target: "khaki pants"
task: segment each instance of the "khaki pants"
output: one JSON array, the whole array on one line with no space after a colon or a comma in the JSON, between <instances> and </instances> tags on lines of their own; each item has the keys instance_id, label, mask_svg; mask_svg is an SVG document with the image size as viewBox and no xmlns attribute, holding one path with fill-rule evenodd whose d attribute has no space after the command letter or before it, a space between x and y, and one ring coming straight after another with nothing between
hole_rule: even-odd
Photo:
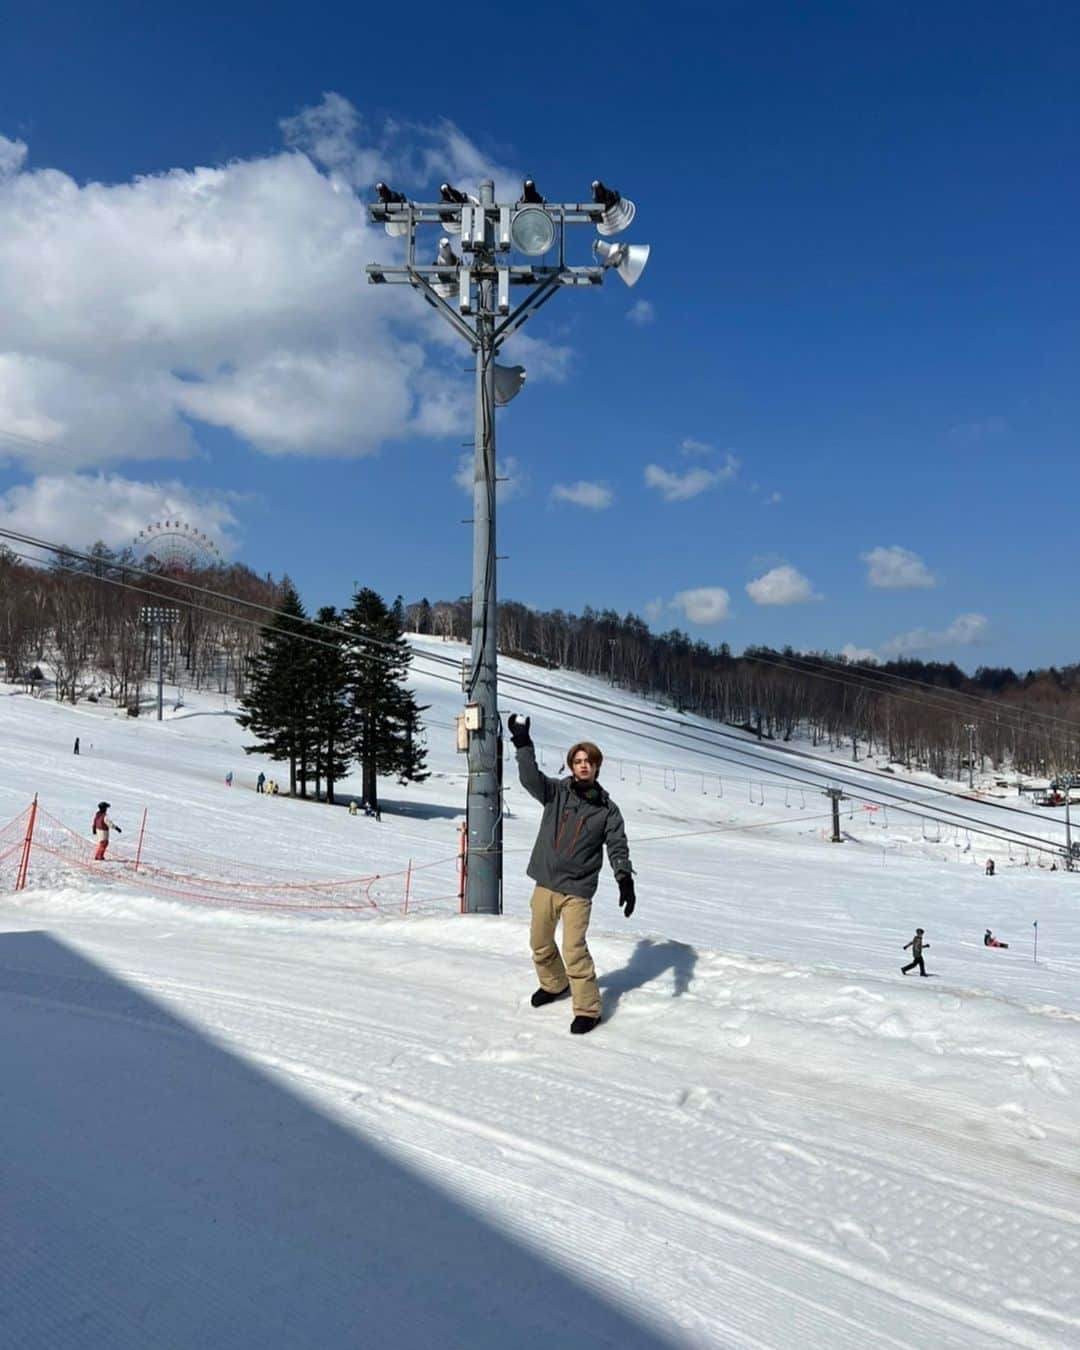
<instances>
[{"instance_id":1,"label":"khaki pants","mask_svg":"<svg viewBox=\"0 0 1080 1350\"><path fill-rule=\"evenodd\" d=\"M532 894L530 941L533 959L541 987L551 993L560 993L570 981L574 1014L598 1018L601 1014L601 1000L593 961L586 942L586 935L591 913L591 900L556 892L538 885ZM561 918L563 926L563 950L561 955L555 941L556 926Z\"/></svg>"}]
</instances>

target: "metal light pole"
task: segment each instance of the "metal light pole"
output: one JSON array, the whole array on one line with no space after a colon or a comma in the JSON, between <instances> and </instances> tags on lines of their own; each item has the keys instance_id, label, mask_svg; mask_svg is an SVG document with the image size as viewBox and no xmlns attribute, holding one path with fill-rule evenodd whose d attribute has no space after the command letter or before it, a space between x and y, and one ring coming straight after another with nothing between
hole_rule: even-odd
<instances>
[{"instance_id":1,"label":"metal light pole","mask_svg":"<svg viewBox=\"0 0 1080 1350\"><path fill-rule=\"evenodd\" d=\"M975 748L975 734L977 730L977 724L964 724L964 729L968 734L968 783L969 789L973 790L973 772Z\"/></svg>"},{"instance_id":2,"label":"metal light pole","mask_svg":"<svg viewBox=\"0 0 1080 1350\"><path fill-rule=\"evenodd\" d=\"M634 205L598 181L592 185L592 203L548 204L528 178L517 204L496 203L491 179L480 183L475 197L443 183L440 203L416 203L380 183L375 186L380 200L369 206L371 220L383 224L389 236L405 240L406 256L404 266L367 265L369 283L408 284L436 308L475 354L472 637L465 720L468 742L467 836L465 912L492 914L502 913L502 821L500 735L497 695L497 648L495 407L510 402L526 378L522 367L497 367L495 358L506 339L563 286L600 286L607 270L614 269L628 286L636 283L648 257L648 246L596 242L594 266L570 266L566 260L566 234L570 225L594 225L601 235L620 233L635 216ZM432 264L417 262L417 232L426 225L445 231ZM461 256L455 255L449 235L460 237ZM524 298L513 302L514 287Z\"/></svg>"},{"instance_id":3,"label":"metal light pole","mask_svg":"<svg viewBox=\"0 0 1080 1350\"><path fill-rule=\"evenodd\" d=\"M140 621L145 627L157 633L158 678L157 721L163 721L164 646L164 628L179 621L180 615L179 609L171 607L143 606L140 610Z\"/></svg>"}]
</instances>

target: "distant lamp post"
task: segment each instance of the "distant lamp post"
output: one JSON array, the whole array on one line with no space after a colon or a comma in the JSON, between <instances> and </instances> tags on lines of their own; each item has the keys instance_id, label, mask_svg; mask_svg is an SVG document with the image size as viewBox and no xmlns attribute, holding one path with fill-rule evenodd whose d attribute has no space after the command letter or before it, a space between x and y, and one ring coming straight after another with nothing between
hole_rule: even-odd
<instances>
[{"instance_id":1,"label":"distant lamp post","mask_svg":"<svg viewBox=\"0 0 1080 1350\"><path fill-rule=\"evenodd\" d=\"M590 203L549 203L539 192L534 179L526 178L516 203L496 203L492 180L480 182L476 196L443 182L437 203L416 203L380 182L368 213L390 236L406 241L403 266L368 265L369 283L409 284L436 308L476 355L473 529L472 649L464 723L468 737L467 853L466 912L496 914L502 911L502 828L497 691L497 603L495 533L495 408L511 402L525 382L522 366L499 367L494 359L505 341L562 287L597 287L612 270L629 286L636 284L648 260L649 246L596 243L594 265L576 266L566 260L568 227L590 225L606 238L621 232L635 219L635 205L598 180L592 183ZM432 263L418 262L417 235L423 227L438 229L440 235Z\"/></svg>"},{"instance_id":2,"label":"distant lamp post","mask_svg":"<svg viewBox=\"0 0 1080 1350\"><path fill-rule=\"evenodd\" d=\"M158 678L157 721L163 721L164 648L164 635L166 627L170 628L180 620L180 610L174 607L142 606L139 613L140 623L148 630L157 635Z\"/></svg>"}]
</instances>

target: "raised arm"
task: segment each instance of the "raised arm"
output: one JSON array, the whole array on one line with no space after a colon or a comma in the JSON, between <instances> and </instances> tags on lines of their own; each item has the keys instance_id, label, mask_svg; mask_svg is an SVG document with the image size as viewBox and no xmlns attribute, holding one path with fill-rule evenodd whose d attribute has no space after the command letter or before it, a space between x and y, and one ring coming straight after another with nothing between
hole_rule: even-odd
<instances>
[{"instance_id":1,"label":"raised arm","mask_svg":"<svg viewBox=\"0 0 1080 1350\"><path fill-rule=\"evenodd\" d=\"M508 720L508 729L515 748L520 782L527 792L542 804L549 802L556 793L558 780L544 775L537 766L533 744L530 735L530 718L520 718L512 714Z\"/></svg>"}]
</instances>

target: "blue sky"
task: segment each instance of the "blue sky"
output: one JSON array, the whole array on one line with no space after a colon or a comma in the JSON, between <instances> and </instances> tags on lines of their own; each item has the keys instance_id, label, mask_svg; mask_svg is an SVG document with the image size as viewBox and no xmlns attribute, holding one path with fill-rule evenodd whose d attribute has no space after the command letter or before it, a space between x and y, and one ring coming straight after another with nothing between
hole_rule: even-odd
<instances>
[{"instance_id":1,"label":"blue sky","mask_svg":"<svg viewBox=\"0 0 1080 1350\"><path fill-rule=\"evenodd\" d=\"M573 200L599 175L638 204L628 239L653 245L640 285L557 295L506 354L529 368L526 390L498 419L499 454L510 480L499 514L500 594L544 608L612 607L738 650L753 642L1024 667L1075 661L1080 331L1077 180L1080 14L1064 5L550 5L529 22L420 4L405 12L332 4L146 6L119 2L89 14L83 5L44 4L5 21L0 83L0 523L79 545L99 536L120 544L167 511L191 520L252 568L292 574L310 608L346 601L354 580L409 599L458 595L471 587L470 499L455 480L473 422L466 347L401 289L366 287L362 265L394 254L362 210L376 175L423 199L445 174L467 187L488 169L508 185L527 172L551 200Z\"/></svg>"}]
</instances>

